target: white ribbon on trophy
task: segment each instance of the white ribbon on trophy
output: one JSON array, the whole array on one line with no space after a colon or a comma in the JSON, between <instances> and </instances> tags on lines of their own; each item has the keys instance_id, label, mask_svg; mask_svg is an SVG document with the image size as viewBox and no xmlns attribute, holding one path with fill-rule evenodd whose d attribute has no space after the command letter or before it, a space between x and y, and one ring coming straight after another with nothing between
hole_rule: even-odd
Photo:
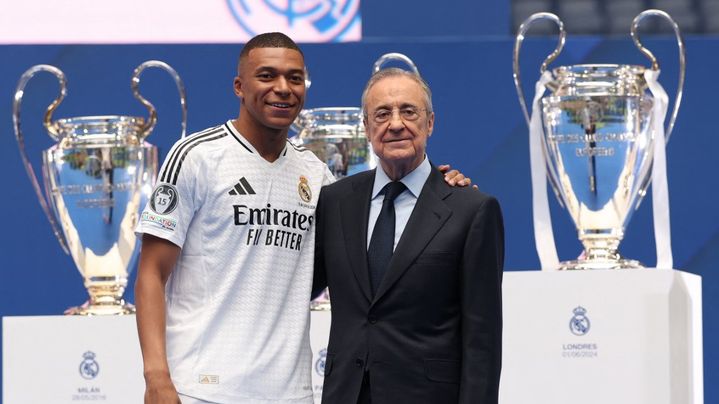
<instances>
[{"instance_id":1,"label":"white ribbon on trophy","mask_svg":"<svg viewBox=\"0 0 719 404\"><path fill-rule=\"evenodd\" d=\"M543 133L541 107L540 102L545 92L546 84L554 79L549 71L544 71L535 86L535 95L532 107L529 135L533 214L533 222L536 248L542 270L553 270L560 266L554 238L547 192L547 177L545 171L547 163L542 150Z\"/></svg>"},{"instance_id":2,"label":"white ribbon on trophy","mask_svg":"<svg viewBox=\"0 0 719 404\"><path fill-rule=\"evenodd\" d=\"M671 244L671 236L666 158L665 144L667 140L665 136L664 123L668 106L668 97L661 85L657 81L660 71L647 70L644 75L647 85L654 98L652 129L653 135L655 139L653 151L652 184L652 195L654 230L656 246L657 268L673 269L673 260Z\"/></svg>"}]
</instances>

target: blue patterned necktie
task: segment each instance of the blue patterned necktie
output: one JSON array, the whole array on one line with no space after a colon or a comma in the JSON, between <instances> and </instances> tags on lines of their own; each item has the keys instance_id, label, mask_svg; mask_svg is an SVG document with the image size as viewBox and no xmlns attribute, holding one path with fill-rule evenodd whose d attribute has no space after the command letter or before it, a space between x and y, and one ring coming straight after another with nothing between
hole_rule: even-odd
<instances>
[{"instance_id":1,"label":"blue patterned necktie","mask_svg":"<svg viewBox=\"0 0 719 404\"><path fill-rule=\"evenodd\" d=\"M402 182L393 181L389 183L383 188L384 196L382 207L374 228L368 251L368 263L372 295L374 296L383 278L393 254L395 231L395 216L394 199L407 188Z\"/></svg>"}]
</instances>

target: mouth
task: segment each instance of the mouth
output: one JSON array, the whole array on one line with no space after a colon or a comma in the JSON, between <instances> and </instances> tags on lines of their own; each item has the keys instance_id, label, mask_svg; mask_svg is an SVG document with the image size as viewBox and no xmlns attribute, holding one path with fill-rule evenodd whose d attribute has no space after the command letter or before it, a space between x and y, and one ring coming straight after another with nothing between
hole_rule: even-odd
<instances>
[{"instance_id":1,"label":"mouth","mask_svg":"<svg viewBox=\"0 0 719 404\"><path fill-rule=\"evenodd\" d=\"M272 103L267 103L267 105L271 106L271 107L283 110L287 110L294 107L294 104L279 102L276 102Z\"/></svg>"}]
</instances>

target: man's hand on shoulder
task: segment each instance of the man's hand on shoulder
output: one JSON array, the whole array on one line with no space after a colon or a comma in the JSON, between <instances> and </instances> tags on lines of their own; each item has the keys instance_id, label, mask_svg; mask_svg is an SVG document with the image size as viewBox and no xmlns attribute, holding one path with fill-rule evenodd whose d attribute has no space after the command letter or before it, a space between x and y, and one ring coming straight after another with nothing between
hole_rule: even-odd
<instances>
[{"instance_id":1,"label":"man's hand on shoulder","mask_svg":"<svg viewBox=\"0 0 719 404\"><path fill-rule=\"evenodd\" d=\"M471 185L471 179L463 175L462 173L455 169L449 170L451 169L450 165L439 165L438 168L444 175L445 181L451 186L466 187ZM478 189L477 185L474 185L473 188Z\"/></svg>"}]
</instances>

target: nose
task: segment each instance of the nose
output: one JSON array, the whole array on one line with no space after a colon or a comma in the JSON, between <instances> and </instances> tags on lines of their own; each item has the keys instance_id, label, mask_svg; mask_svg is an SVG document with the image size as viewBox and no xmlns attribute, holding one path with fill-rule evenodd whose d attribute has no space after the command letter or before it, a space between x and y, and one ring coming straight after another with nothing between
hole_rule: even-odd
<instances>
[{"instance_id":1,"label":"nose","mask_svg":"<svg viewBox=\"0 0 719 404\"><path fill-rule=\"evenodd\" d=\"M389 122L389 130L392 131L400 131L404 129L405 128L405 124L403 120L401 118L399 110L395 108L392 112Z\"/></svg>"},{"instance_id":2,"label":"nose","mask_svg":"<svg viewBox=\"0 0 719 404\"><path fill-rule=\"evenodd\" d=\"M286 96L290 94L290 88L288 83L285 77L280 75L275 82L274 91L278 94Z\"/></svg>"}]
</instances>

